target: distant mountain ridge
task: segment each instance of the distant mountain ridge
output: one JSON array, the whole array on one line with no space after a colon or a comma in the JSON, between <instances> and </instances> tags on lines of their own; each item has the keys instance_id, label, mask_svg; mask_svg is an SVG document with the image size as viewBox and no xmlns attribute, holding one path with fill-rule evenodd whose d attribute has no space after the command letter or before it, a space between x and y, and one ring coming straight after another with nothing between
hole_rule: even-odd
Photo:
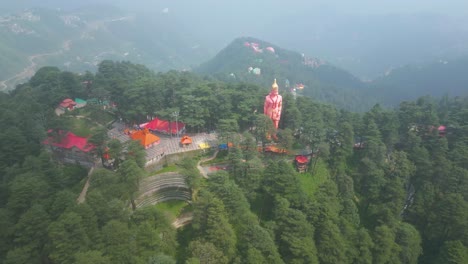
<instances>
[{"instance_id":1,"label":"distant mountain ridge","mask_svg":"<svg viewBox=\"0 0 468 264\"><path fill-rule=\"evenodd\" d=\"M273 22L265 26L261 36L268 39L276 36L277 44L286 47L303 52L314 52L323 58L363 79L370 80L374 79L389 69L409 64L427 63L438 58L448 59L468 55L468 16L450 16L432 13L358 14L339 14L331 12L316 12L312 16L309 9L302 12L287 14L283 17L286 23L277 23Z\"/></svg>"},{"instance_id":2,"label":"distant mountain ridge","mask_svg":"<svg viewBox=\"0 0 468 264\"><path fill-rule=\"evenodd\" d=\"M413 100L421 96L428 95L439 97L444 95L455 96L464 96L468 95L468 57L464 57L459 59L449 60L443 60L418 66L410 65L395 69L391 71L386 75L375 80L371 83L369 93L376 97L380 102L384 100L387 104L396 105L401 101L406 100Z\"/></svg>"},{"instance_id":3,"label":"distant mountain ridge","mask_svg":"<svg viewBox=\"0 0 468 264\"><path fill-rule=\"evenodd\" d=\"M48 65L57 66L65 70L78 71L95 70L99 62L105 59L120 60L130 60L136 63L144 64L156 71L166 71L172 69L189 69L208 55L195 36L182 26L170 14L160 13L150 16L135 15L126 13L116 8L101 5L73 11L66 11L46 9L31 9L14 14L0 14L0 70L0 81L8 79L7 83L10 89L17 83L31 76L32 72L41 66ZM30 72L23 72L27 66L31 66Z\"/></svg>"},{"instance_id":4,"label":"distant mountain ridge","mask_svg":"<svg viewBox=\"0 0 468 264\"><path fill-rule=\"evenodd\" d=\"M212 59L195 68L195 72L206 75L211 75L223 81L232 82L246 82L255 83L265 87L270 87L272 80L276 78L280 87L280 91L288 92L295 87L304 86L302 90L296 88L297 96L308 96L317 100L334 104L341 108L356 111L364 111L378 103L384 106L393 107L406 100L413 100L419 97L427 95L438 97L445 95L456 96L468 95L468 57L450 60L443 60L418 66L414 65L397 68L391 71L386 75L369 82L362 81L345 70L339 68L321 59L310 57L308 55L284 49L274 44L258 39L250 37L243 37L236 39L223 49ZM266 49L271 46L272 50Z\"/></svg>"},{"instance_id":5,"label":"distant mountain ridge","mask_svg":"<svg viewBox=\"0 0 468 264\"><path fill-rule=\"evenodd\" d=\"M468 58L448 59L421 66L407 66L395 69L388 74L370 82L363 82L347 71L313 55L291 51L269 42L250 37L237 38L210 60L196 67L201 61L205 61L212 53L203 44L205 40L199 39L183 26L179 24L177 17L159 10L150 14L140 15L131 14L109 5L97 5L72 11L56 9L29 9L20 12L0 15L0 90L13 89L15 84L27 80L39 67L47 65L57 66L64 70L79 72L94 71L102 60L131 61L138 64L143 64L156 71L179 70L192 70L203 75L211 75L223 81L256 83L268 89L274 78L278 79L280 90L289 91L295 87L305 88L296 90L298 96L308 96L321 101L328 102L349 110L360 111L366 110L376 103L393 107L403 100L411 100L424 95L440 96L447 93L451 96L466 95L468 88Z\"/></svg>"}]
</instances>

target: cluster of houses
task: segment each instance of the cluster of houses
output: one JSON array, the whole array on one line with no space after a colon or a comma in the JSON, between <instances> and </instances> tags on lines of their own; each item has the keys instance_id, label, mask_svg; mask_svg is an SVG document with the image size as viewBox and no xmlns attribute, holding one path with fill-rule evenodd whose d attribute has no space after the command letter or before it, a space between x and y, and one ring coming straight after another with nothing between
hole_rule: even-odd
<instances>
[{"instance_id":1,"label":"cluster of houses","mask_svg":"<svg viewBox=\"0 0 468 264\"><path fill-rule=\"evenodd\" d=\"M89 143L87 137L80 137L70 132L49 130L47 139L43 141L43 145L51 152L55 159L63 163L77 163L86 167L92 167L96 161L95 145ZM131 130L125 128L124 132L130 139L138 141L146 150L160 143L160 138L154 132L169 134L177 134L179 135L185 131L185 124L182 122L172 122L155 118L149 122L140 125ZM116 105L104 100L91 99L85 100L78 98L73 99L67 98L60 102L55 111L59 116L67 112L90 105L99 105L104 109L116 107ZM180 144L184 146L192 144L192 138L185 136L180 139ZM112 158L105 153L103 160Z\"/></svg>"},{"instance_id":2,"label":"cluster of houses","mask_svg":"<svg viewBox=\"0 0 468 264\"><path fill-rule=\"evenodd\" d=\"M47 133L47 138L43 141L43 145L50 151L55 159L63 163L77 163L86 167L92 167L95 162L95 152L96 146L89 142L87 137L80 137L69 131L55 130L49 130ZM93 98L86 100L79 98L72 99L70 98L66 98L58 104L54 112L59 116L67 112L73 111L77 109L82 108L88 105L98 105L105 109L115 107L115 104L105 100L100 100Z\"/></svg>"},{"instance_id":3,"label":"cluster of houses","mask_svg":"<svg viewBox=\"0 0 468 264\"><path fill-rule=\"evenodd\" d=\"M250 48L256 53L263 53L264 50L261 48L259 43L251 42L244 42L244 46ZM275 53L275 49L274 48L270 46L271 47L266 47L265 50L269 52L274 54Z\"/></svg>"},{"instance_id":4,"label":"cluster of houses","mask_svg":"<svg viewBox=\"0 0 468 264\"><path fill-rule=\"evenodd\" d=\"M59 103L55 110L55 113L59 116L67 112L72 111L76 109L82 108L88 105L96 105L101 106L104 110L106 109L115 108L116 104L111 102L107 100L100 100L96 98L93 98L86 100L79 98L75 98L75 100L74 100L70 98L66 98Z\"/></svg>"}]
</instances>

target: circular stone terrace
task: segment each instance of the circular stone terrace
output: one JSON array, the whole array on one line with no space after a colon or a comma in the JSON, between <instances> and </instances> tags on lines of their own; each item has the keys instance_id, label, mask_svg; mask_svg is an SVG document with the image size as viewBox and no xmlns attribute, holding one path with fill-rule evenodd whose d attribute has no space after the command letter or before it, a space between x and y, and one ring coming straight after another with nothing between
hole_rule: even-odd
<instances>
[{"instance_id":1,"label":"circular stone terrace","mask_svg":"<svg viewBox=\"0 0 468 264\"><path fill-rule=\"evenodd\" d=\"M158 203L170 200L180 200L188 202L192 201L191 200L191 191L185 180L185 176L178 173L172 172L168 172L149 177L142 180L140 184L139 189L137 196L138 197L135 201L136 207L137 208L150 205L154 205Z\"/></svg>"}]
</instances>

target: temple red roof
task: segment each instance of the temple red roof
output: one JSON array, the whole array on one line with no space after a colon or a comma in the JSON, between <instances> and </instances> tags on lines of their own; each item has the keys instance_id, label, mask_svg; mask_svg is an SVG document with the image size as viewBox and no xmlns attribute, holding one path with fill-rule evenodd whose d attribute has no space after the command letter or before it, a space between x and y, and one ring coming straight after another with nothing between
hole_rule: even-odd
<instances>
[{"instance_id":1,"label":"temple red roof","mask_svg":"<svg viewBox=\"0 0 468 264\"><path fill-rule=\"evenodd\" d=\"M63 131L59 131L59 133L58 137L61 141L57 142L57 137L49 136L45 141L44 139L43 144L50 145L62 148L69 149L75 147L84 152L88 152L94 149L95 147L92 143L88 143L88 139L85 137L80 137L76 135L71 132L67 132L64 136Z\"/></svg>"},{"instance_id":2,"label":"temple red roof","mask_svg":"<svg viewBox=\"0 0 468 264\"><path fill-rule=\"evenodd\" d=\"M71 99L69 98L64 99L59 105L59 106L63 108L68 108L72 109L76 104L76 102L75 102Z\"/></svg>"},{"instance_id":3,"label":"temple red roof","mask_svg":"<svg viewBox=\"0 0 468 264\"><path fill-rule=\"evenodd\" d=\"M181 139L181 144L186 145L190 144L192 143L192 139L188 136L183 136Z\"/></svg>"},{"instance_id":4,"label":"temple red roof","mask_svg":"<svg viewBox=\"0 0 468 264\"><path fill-rule=\"evenodd\" d=\"M295 157L296 162L301 163L299 164L304 164L308 162L309 161L307 157L308 156L299 155Z\"/></svg>"},{"instance_id":5,"label":"temple red roof","mask_svg":"<svg viewBox=\"0 0 468 264\"><path fill-rule=\"evenodd\" d=\"M156 118L147 123L139 125L142 127L147 128L151 130L160 132L169 133L175 134L181 131L185 128L185 124L182 122L170 122L166 120L161 120L156 117ZM178 129L179 131L176 130Z\"/></svg>"},{"instance_id":6,"label":"temple red roof","mask_svg":"<svg viewBox=\"0 0 468 264\"><path fill-rule=\"evenodd\" d=\"M160 141L160 138L157 136L149 132L150 131L146 128L143 130L139 130L134 132L129 136L134 140L139 140L141 145L145 147L145 148L151 145Z\"/></svg>"}]
</instances>

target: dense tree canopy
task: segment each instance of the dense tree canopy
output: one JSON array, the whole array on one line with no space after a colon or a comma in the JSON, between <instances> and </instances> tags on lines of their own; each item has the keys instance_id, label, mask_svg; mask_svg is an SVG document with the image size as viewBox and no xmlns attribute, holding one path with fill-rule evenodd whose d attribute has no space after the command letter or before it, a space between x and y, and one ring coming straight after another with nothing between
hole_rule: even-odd
<instances>
[{"instance_id":1,"label":"dense tree canopy","mask_svg":"<svg viewBox=\"0 0 468 264\"><path fill-rule=\"evenodd\" d=\"M302 152L311 155L310 170L299 174L292 165L293 155L277 155L257 151L258 146L271 144L272 124L261 113L263 97L268 90L255 85L226 83L200 78L186 72L153 73L142 66L124 62L103 61L96 74L77 75L51 67L41 69L32 79L9 94L0 94L0 121L6 126L0 135L0 261L6 263L454 263L466 263L468 243L468 98L444 98L440 101L425 96L414 102L404 102L395 110L375 106L367 113L355 114L313 101L305 97L293 98L285 94L285 110L278 134L278 144L292 153ZM134 204L140 182L148 174L143 171L145 154L139 145L120 144L105 137L105 127L95 131L92 140L97 144L106 144L111 155L123 158L116 170L95 169L85 202L77 205L76 200L85 181L87 170L77 165L57 164L41 145L48 129L67 129L66 117L57 117L52 110L65 97L81 97L114 101L118 107L111 113L129 124L143 122L154 116L170 119L172 111L180 111L180 118L191 132L217 130L221 141L235 144L223 153L229 170L209 175L209 179L201 178L196 168L196 161L188 159L178 164L178 171L185 176L194 193L191 207L194 219L191 225L175 231L165 213L154 207L138 208ZM93 79L92 85L82 85L83 81Z\"/></svg>"}]
</instances>

